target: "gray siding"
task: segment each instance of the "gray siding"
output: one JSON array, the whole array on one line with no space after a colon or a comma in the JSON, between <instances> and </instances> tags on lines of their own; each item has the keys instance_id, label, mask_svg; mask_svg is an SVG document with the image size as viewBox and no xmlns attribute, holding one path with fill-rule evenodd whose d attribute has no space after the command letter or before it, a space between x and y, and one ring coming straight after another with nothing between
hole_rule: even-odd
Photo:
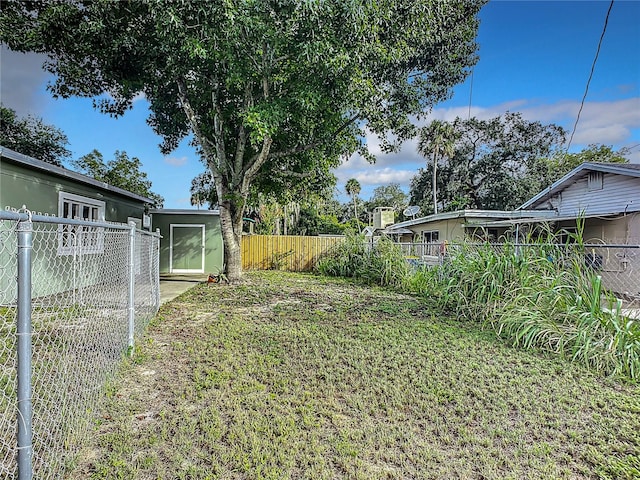
<instances>
[{"instance_id":1,"label":"gray siding","mask_svg":"<svg viewBox=\"0 0 640 480\"><path fill-rule=\"evenodd\" d=\"M587 187L587 176L582 177L555 196L559 216L600 215L607 215L640 211L640 178L613 174L604 174L603 181L603 189L590 191ZM534 208L549 208L547 201L538 203Z\"/></svg>"}]
</instances>

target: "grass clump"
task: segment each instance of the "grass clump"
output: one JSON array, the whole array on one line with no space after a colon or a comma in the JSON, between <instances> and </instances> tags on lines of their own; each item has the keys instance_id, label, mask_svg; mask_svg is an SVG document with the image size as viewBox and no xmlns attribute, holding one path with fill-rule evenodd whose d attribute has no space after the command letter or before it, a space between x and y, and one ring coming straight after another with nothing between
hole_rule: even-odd
<instances>
[{"instance_id":1,"label":"grass clump","mask_svg":"<svg viewBox=\"0 0 640 480\"><path fill-rule=\"evenodd\" d=\"M508 243L502 245L462 243L452 247L440 266L429 268L420 268L414 271L399 265L401 255L394 245L381 241L383 255L374 249L369 252L363 240L353 237L342 248L320 262L320 273L358 278L368 283L387 284L427 297L433 307L454 315L461 320L490 327L514 346L547 350L606 374L626 377L635 381L640 380L640 323L621 314L621 301L603 288L598 272L585 263L585 247L577 234L572 245L560 245L553 234L547 233L536 238L530 237L525 246ZM357 261L350 263L349 258L361 258L364 265L382 264L394 273L392 282L371 281L379 279ZM392 257L395 261L386 263L378 259ZM340 274L350 268L348 276ZM384 268L373 272L387 272Z\"/></svg>"},{"instance_id":2,"label":"grass clump","mask_svg":"<svg viewBox=\"0 0 640 480\"><path fill-rule=\"evenodd\" d=\"M315 267L317 272L324 275L353 278L368 285L388 286L397 288L403 286L405 282L410 269L401 251L390 239L383 237L377 240L375 244L369 243L364 235L351 230L346 233L344 242L339 243L334 249L320 259Z\"/></svg>"}]
</instances>

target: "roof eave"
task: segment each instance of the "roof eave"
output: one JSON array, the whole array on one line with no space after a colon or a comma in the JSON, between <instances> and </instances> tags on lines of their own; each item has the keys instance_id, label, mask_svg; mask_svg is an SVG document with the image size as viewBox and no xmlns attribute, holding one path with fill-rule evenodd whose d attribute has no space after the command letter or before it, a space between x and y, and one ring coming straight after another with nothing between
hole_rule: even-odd
<instances>
[{"instance_id":1,"label":"roof eave","mask_svg":"<svg viewBox=\"0 0 640 480\"><path fill-rule=\"evenodd\" d=\"M85 175L50 164L26 155L14 151L6 147L0 146L0 157L5 158L16 163L21 164L39 170L47 172L60 177L72 180L123 196L148 204L154 204L154 200L94 179Z\"/></svg>"}]
</instances>

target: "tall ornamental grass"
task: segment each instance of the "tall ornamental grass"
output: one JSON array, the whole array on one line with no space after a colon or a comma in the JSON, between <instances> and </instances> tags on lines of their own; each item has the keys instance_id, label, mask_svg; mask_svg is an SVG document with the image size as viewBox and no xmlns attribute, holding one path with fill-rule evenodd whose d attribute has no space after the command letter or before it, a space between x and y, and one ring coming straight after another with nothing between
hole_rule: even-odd
<instances>
[{"instance_id":1,"label":"tall ornamental grass","mask_svg":"<svg viewBox=\"0 0 640 480\"><path fill-rule=\"evenodd\" d=\"M634 380L640 380L640 322L622 315L621 301L603 288L598 272L586 265L584 248L578 235L574 238L575 244L559 245L555 236L549 232L541 237L527 239L526 247L510 243L500 245L463 243L452 247L441 266L411 270L397 247L387 240L380 240L375 249L368 249L363 238L353 235L329 256L322 260L318 268L319 273L352 277L370 284L388 285L424 296L433 307L464 321L480 323L517 347L550 351L603 373L627 377Z\"/></svg>"},{"instance_id":2,"label":"tall ornamental grass","mask_svg":"<svg viewBox=\"0 0 640 480\"><path fill-rule=\"evenodd\" d=\"M352 278L369 285L390 286L396 288L400 288L404 285L410 269L400 249L390 240L386 238L381 238L374 244L369 243L364 235L349 230L346 234L345 241L339 244L331 251L319 260L315 268L318 273L330 276L339 276Z\"/></svg>"}]
</instances>

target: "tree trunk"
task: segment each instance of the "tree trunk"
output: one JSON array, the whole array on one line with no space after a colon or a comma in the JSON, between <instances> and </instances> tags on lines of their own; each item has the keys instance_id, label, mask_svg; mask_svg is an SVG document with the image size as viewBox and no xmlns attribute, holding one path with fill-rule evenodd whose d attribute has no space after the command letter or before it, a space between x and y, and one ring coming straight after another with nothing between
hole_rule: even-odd
<instances>
[{"instance_id":1,"label":"tree trunk","mask_svg":"<svg viewBox=\"0 0 640 480\"><path fill-rule=\"evenodd\" d=\"M433 161L432 184L433 197L434 209L434 214L438 214L437 199L437 158L438 148L434 152Z\"/></svg>"}]
</instances>

